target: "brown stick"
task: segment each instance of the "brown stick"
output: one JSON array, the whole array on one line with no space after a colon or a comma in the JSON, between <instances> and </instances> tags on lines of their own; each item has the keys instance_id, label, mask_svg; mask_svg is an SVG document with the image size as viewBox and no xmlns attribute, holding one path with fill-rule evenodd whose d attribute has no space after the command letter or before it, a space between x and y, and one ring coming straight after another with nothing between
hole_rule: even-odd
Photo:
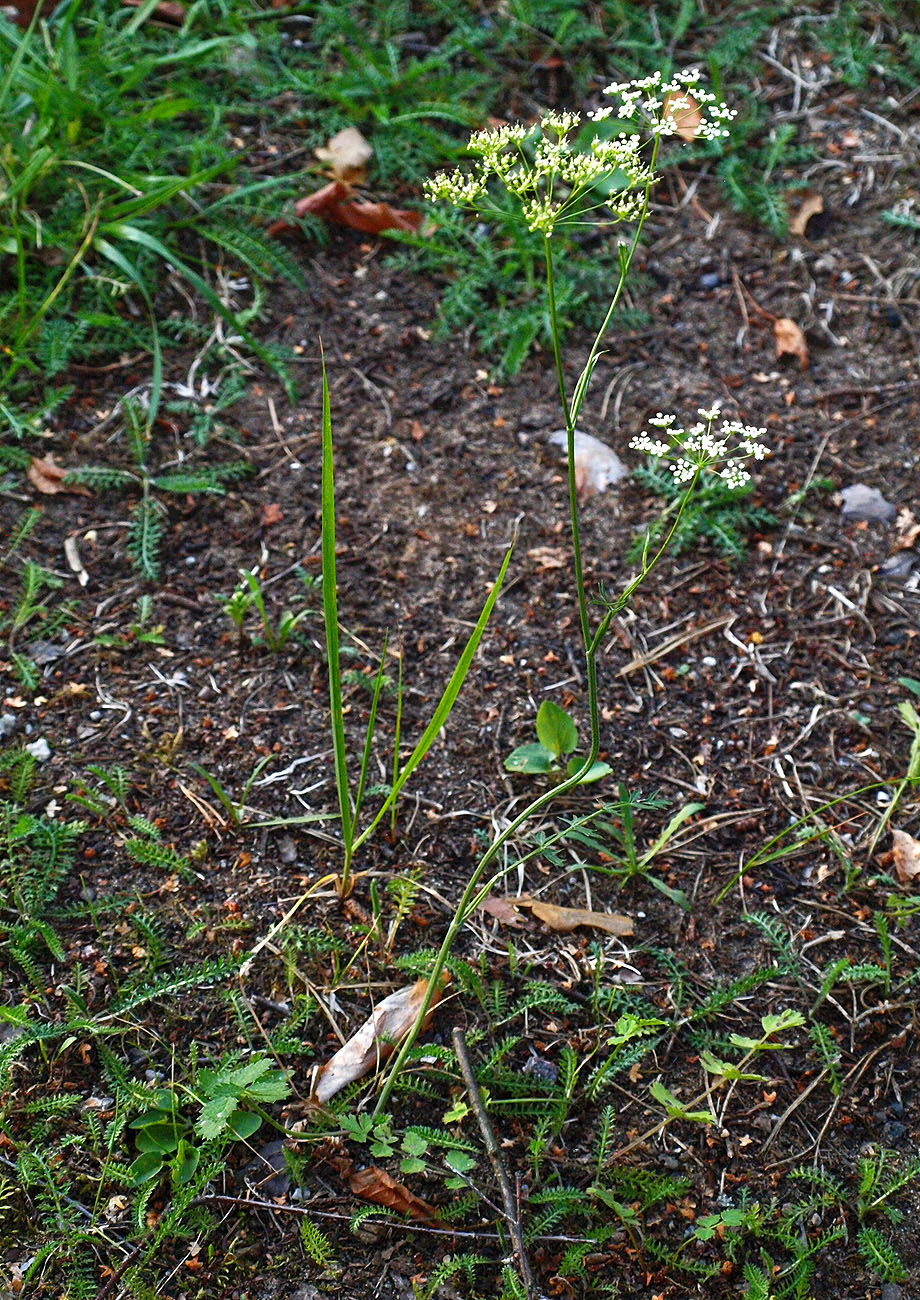
<instances>
[{"instance_id":1,"label":"brown stick","mask_svg":"<svg viewBox=\"0 0 920 1300\"><path fill-rule=\"evenodd\" d=\"M487 1113L473 1071L466 1045L464 1031L456 1026L452 1032L452 1042L473 1110L480 1128L499 1188L519 1273L528 1297L533 1296L533 1279L524 1243L522 1227L518 1205Z\"/></svg>"}]
</instances>

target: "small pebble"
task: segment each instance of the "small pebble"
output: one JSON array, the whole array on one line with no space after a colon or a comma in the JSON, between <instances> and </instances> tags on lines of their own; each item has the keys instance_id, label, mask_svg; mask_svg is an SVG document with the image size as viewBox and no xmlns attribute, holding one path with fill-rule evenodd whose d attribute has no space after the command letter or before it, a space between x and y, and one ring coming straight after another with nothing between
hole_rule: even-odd
<instances>
[{"instance_id":1,"label":"small pebble","mask_svg":"<svg viewBox=\"0 0 920 1300\"><path fill-rule=\"evenodd\" d=\"M0 739L5 739L13 733L17 724L17 720L14 714L5 713L0 716Z\"/></svg>"},{"instance_id":2,"label":"small pebble","mask_svg":"<svg viewBox=\"0 0 920 1300\"><path fill-rule=\"evenodd\" d=\"M700 289L705 290L712 290L720 285L722 278L720 272L706 272L700 276L698 281Z\"/></svg>"},{"instance_id":3,"label":"small pebble","mask_svg":"<svg viewBox=\"0 0 920 1300\"><path fill-rule=\"evenodd\" d=\"M51 756L51 750L47 740L43 737L40 738L25 746L26 751L39 763L45 763Z\"/></svg>"}]
</instances>

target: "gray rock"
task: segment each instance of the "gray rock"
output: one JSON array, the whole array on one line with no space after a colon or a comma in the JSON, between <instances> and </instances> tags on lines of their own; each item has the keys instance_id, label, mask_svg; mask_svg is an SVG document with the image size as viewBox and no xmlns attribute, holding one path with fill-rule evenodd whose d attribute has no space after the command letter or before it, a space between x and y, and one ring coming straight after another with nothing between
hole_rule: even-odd
<instances>
[{"instance_id":1,"label":"gray rock","mask_svg":"<svg viewBox=\"0 0 920 1300\"><path fill-rule=\"evenodd\" d=\"M26 751L39 763L43 763L49 760L51 756L51 750L47 741L43 736L25 746Z\"/></svg>"},{"instance_id":2,"label":"gray rock","mask_svg":"<svg viewBox=\"0 0 920 1300\"><path fill-rule=\"evenodd\" d=\"M886 500L879 490L861 483L857 483L842 489L841 494L843 499L842 512L845 518L860 521L892 523L897 515L897 507Z\"/></svg>"},{"instance_id":3,"label":"gray rock","mask_svg":"<svg viewBox=\"0 0 920 1300\"><path fill-rule=\"evenodd\" d=\"M15 731L17 724L17 719L15 715L9 713L0 714L0 740L6 739Z\"/></svg>"},{"instance_id":4,"label":"gray rock","mask_svg":"<svg viewBox=\"0 0 920 1300\"><path fill-rule=\"evenodd\" d=\"M917 555L909 551L899 551L885 559L879 567L879 575L888 578L904 578L908 577L917 561Z\"/></svg>"}]
</instances>

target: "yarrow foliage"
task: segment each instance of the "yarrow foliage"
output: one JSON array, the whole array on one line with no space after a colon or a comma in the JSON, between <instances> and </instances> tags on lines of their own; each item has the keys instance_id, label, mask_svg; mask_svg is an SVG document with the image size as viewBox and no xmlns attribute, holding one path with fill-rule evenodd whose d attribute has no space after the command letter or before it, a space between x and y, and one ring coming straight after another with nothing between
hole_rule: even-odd
<instances>
[{"instance_id":1,"label":"yarrow foliage","mask_svg":"<svg viewBox=\"0 0 920 1300\"><path fill-rule=\"evenodd\" d=\"M724 124L735 114L698 85L698 72L688 70L665 82L660 72L637 81L611 85L605 93L616 96L620 106L602 108L586 114L589 121L599 122L613 115L634 125L613 139L596 135L586 142L579 131L583 116L573 112L547 112L536 126L509 124L473 133L467 149L479 158L472 171L441 172L424 185L428 198L482 211L488 209L485 200L490 182L497 181L518 200L527 228L549 238L560 221L571 221L596 208L606 208L606 219L618 222L636 220L642 216L649 188L654 180L654 163L645 163L640 152L651 137L654 159L658 138L680 132L682 116L693 112L693 134L710 140L728 134ZM622 179L619 188L602 196L594 187L617 172Z\"/></svg>"},{"instance_id":2,"label":"yarrow foliage","mask_svg":"<svg viewBox=\"0 0 920 1300\"><path fill-rule=\"evenodd\" d=\"M746 459L761 460L771 453L761 440L766 435L766 429L747 426L740 422L724 420L718 431L714 433L714 425L720 414L718 405L709 410L699 409L700 421L687 429L676 427L676 416L659 413L648 423L663 433L664 437L653 437L646 430L631 440L628 446L649 456L666 462L678 485L688 483L702 471L709 471L719 476L730 489L742 489L750 480L750 475L743 466Z\"/></svg>"}]
</instances>

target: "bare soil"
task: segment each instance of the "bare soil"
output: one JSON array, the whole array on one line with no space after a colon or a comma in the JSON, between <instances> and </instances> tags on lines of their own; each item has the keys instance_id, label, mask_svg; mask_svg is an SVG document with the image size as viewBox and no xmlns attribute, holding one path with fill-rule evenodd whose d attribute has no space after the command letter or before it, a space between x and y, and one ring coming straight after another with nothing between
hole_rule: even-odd
<instances>
[{"instance_id":1,"label":"bare soil","mask_svg":"<svg viewBox=\"0 0 920 1300\"><path fill-rule=\"evenodd\" d=\"M86 779L87 764L121 762L134 774L133 803L181 853L204 841L194 879L180 882L130 861L107 830L92 831L65 900L124 892L157 911L177 963L257 943L312 883L339 866L335 845L304 827L235 830L191 763L199 763L236 794L259 757L272 756L247 801L266 818L331 810L335 800L318 600L305 642L273 655L238 639L218 600L255 564L275 618L304 591L294 567L319 575L319 381L316 336L322 336L331 383L336 462L340 615L353 667L368 681L389 628L391 676L401 649L406 692L403 744L415 743L513 538L510 575L458 706L401 805L396 829L369 844L351 901L319 889L298 918L355 946L363 940L372 887L417 868L424 888L397 938L396 953L437 944L483 841L535 788L501 767L507 752L532 737L535 708L547 697L570 709L587 734L567 526L564 467L546 437L561 425L549 357L537 356L511 384L491 383L487 358L429 338L437 286L390 272L384 247L336 230L328 251L304 250L310 295L277 294L274 338L299 350L300 401L292 408L274 382L255 379L219 455L249 457L255 472L226 496L171 503L161 586L150 589L163 646L144 644L129 629L143 585L124 558L124 500L48 497L29 554L63 577L80 613L59 635L16 647L42 662L41 690L29 698L2 664L3 690L19 736L47 737L53 753L41 772L48 800ZM604 941L613 977L663 1009L672 1002L675 963L700 994L777 961L747 912L772 916L807 962L880 960L872 916L892 890L864 849L884 805L872 791L823 814L851 856L850 872L825 842L738 876L749 855L826 800L905 771L910 738L896 711L917 661L920 562L908 512L918 515L918 237L885 223L881 214L912 191L901 142L853 100L814 118L827 161L809 179L825 200L821 221L782 245L733 214L710 179L672 172L660 189L640 268L653 283L646 329L612 334L581 423L635 464L627 441L659 409L686 418L719 400L728 416L766 427L773 455L757 473L757 498L777 518L734 564L706 543L667 561L614 624L601 660L602 752L616 779L567 803L580 812L615 786L705 804L696 835L656 862L663 880L691 897L687 914L641 879L622 888L605 876L562 872L535 858L503 888L634 917L634 939ZM785 1174L807 1162L851 1178L857 1154L872 1145L914 1155L920 1142L916 1005L849 986L820 1011L840 1046L843 1089L835 1098L805 1050L770 1057L767 1084L738 1092L723 1127L678 1126L622 1155L646 1168L686 1172L694 1191L659 1212L676 1244L686 1223L743 1189L765 1202L790 1195ZM167 1296L408 1296L442 1254L472 1243L381 1226L365 1241L324 1219L346 1271L331 1285L302 1261L287 1184L272 1209L227 1208L213 1261L162 1283ZM591 934L552 935L533 920L512 933L486 915L462 935L461 955L506 978L509 941L519 953L512 988L537 975L577 998L590 986ZM617 593L632 572L623 555L660 506L629 481L583 503L589 585ZM684 1098L700 1091L698 1054L677 1035L616 1087L616 1142L627 1148L652 1122L646 1086L659 1073ZM622 1233L589 1266L597 1279L620 1277L622 1296L738 1294L738 1268L703 1286L658 1265ZM100 460L99 416L117 396L111 376L83 375L80 394L46 445L67 467ZM335 1018L346 1035L402 976L372 944L337 996ZM217 1052L243 1043L236 1023L164 1008L164 1040L144 1050L160 1064L169 1041ZM813 1294L844 1299L895 1294L867 1273L851 1241L821 1257ZM257 1019L276 1028L291 990L284 959L264 948L240 987ZM794 975L779 970L726 1011L722 1029L749 1033L760 1016L799 999ZM584 1045L587 1030L541 1013L511 1057L521 1070L533 1056L557 1066L562 1044ZM302 1197L314 1210L349 1215L358 1204L320 1159L306 1166ZM591 1120L573 1114L550 1158L564 1182L586 1177ZM878 489L899 511L898 523L845 518L839 490L859 482ZM533 1268L549 1295L579 1295L584 1284L556 1278L560 1244L535 1245ZM791 316L806 332L809 366L776 354L773 320ZM919 1271L916 1189L899 1202L909 1217L895 1238L906 1265ZM337 1040L315 1019L316 1040L294 1071L299 1095ZM469 1000L455 993L440 1008L431 1033L446 1042L452 1025L478 1022ZM920 938L916 916L893 934L899 969L910 972ZM359 745L371 696L355 681L348 694L352 745ZM511 1120L502 1134L512 1175L527 1173L521 1129ZM164 417L157 430L164 461L183 447L184 428ZM75 538L90 581L81 592L64 559L64 538ZM376 762L386 781L394 703L387 698ZM33 497L17 490L0 498L4 529ZM917 834L918 800L909 791L894 822ZM89 990L98 1007L113 993L104 961ZM228 1167L223 1194L251 1198L238 1168ZM83 952L98 942L90 922L68 939ZM412 1190L440 1204L445 1189L419 1178ZM569 353L575 378L591 322ZM117 438L102 447L112 464L127 463ZM409 1097L405 1115L441 1122ZM670 813L642 822L648 844ZM28 1084L48 1086L39 1061Z\"/></svg>"}]
</instances>

